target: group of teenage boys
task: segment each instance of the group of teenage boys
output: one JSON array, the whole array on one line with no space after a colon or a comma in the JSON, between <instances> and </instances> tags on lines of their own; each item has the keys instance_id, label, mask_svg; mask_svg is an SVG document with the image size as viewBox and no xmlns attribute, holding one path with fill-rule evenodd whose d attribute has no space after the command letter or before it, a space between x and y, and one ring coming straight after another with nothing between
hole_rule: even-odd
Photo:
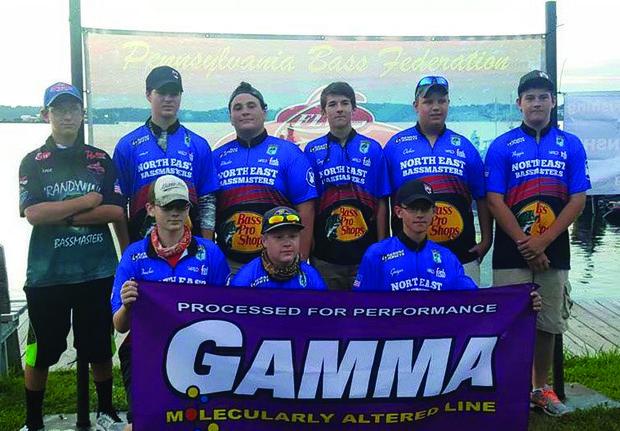
<instances>
[{"instance_id":1,"label":"group of teenage boys","mask_svg":"<svg viewBox=\"0 0 620 431\"><path fill-rule=\"evenodd\" d=\"M555 127L550 118L556 102L554 85L546 73L532 70L519 81L517 104L522 113L523 123L492 141L484 163L469 139L445 127L450 103L448 81L442 76L426 76L417 83L413 104L418 123L394 135L385 146L353 129L351 116L356 108L355 92L346 82L335 82L324 88L319 102L330 132L300 148L291 142L269 135L264 126L268 107L261 92L243 81L232 93L227 106L237 138L212 151L207 141L178 122L183 88L181 74L169 66L154 68L146 77L146 96L152 111L146 123L120 139L111 158L103 150L85 144L82 137L83 103L81 92L69 84L57 83L46 89L41 116L52 128L46 143L26 156L20 166L20 213L33 225L25 287L31 324L26 354L26 430L44 430L42 410L48 367L56 363L66 347L66 337L73 321L74 342L79 358L91 363L98 399L97 430L124 429L112 403L112 364L111 323L119 332L128 332L131 306L138 298L139 280L273 288L396 291L474 289L480 284L480 263L493 244L493 285L536 282L540 287L532 302L538 312L531 403L551 415L561 415L569 411L547 384L555 335L566 330L568 295L569 246L567 228L582 211L590 185L584 148L578 138ZM118 352L128 397L131 378L128 336ZM123 255L119 266L108 223L113 223ZM475 238L474 201L481 238Z\"/></svg>"}]
</instances>

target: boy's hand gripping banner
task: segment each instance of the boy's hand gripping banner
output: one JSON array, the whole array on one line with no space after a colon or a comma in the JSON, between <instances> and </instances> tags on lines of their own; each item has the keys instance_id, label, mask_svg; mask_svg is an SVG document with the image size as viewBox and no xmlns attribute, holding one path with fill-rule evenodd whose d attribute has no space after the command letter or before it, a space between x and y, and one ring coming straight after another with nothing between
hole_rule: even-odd
<instances>
[{"instance_id":1,"label":"boy's hand gripping banner","mask_svg":"<svg viewBox=\"0 0 620 431\"><path fill-rule=\"evenodd\" d=\"M134 425L136 430L244 431L277 430L525 430L527 426L535 321L530 299L531 284L464 292L369 293L263 290L163 284L140 282L140 297L132 312L132 370Z\"/></svg>"}]
</instances>

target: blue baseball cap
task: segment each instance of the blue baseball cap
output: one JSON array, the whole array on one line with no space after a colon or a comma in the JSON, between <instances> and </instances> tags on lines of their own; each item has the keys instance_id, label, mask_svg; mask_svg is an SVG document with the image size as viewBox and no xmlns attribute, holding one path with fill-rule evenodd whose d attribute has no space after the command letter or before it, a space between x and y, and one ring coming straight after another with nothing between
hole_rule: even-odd
<instances>
[{"instance_id":1,"label":"blue baseball cap","mask_svg":"<svg viewBox=\"0 0 620 431\"><path fill-rule=\"evenodd\" d=\"M82 96L80 91L72 85L62 82L58 82L48 87L45 91L44 98L44 102L43 106L47 108L52 105L55 100L60 96L65 95L69 95L77 99L81 104L83 101Z\"/></svg>"}]
</instances>

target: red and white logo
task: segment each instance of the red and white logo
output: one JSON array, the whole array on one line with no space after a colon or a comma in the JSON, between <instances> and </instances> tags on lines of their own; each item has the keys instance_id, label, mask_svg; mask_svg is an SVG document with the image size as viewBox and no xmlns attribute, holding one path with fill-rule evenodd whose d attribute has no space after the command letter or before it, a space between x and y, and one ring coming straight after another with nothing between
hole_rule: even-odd
<instances>
[{"instance_id":1,"label":"red and white logo","mask_svg":"<svg viewBox=\"0 0 620 431\"><path fill-rule=\"evenodd\" d=\"M51 152L47 151L43 152L38 152L35 156L35 160L40 161L48 159L51 155Z\"/></svg>"}]
</instances>

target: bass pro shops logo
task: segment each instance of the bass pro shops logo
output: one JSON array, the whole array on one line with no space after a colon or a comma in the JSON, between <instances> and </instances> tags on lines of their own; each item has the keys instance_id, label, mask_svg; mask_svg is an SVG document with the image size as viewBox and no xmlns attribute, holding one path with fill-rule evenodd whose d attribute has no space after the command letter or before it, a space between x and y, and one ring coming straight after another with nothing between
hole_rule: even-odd
<instances>
[{"instance_id":1,"label":"bass pro shops logo","mask_svg":"<svg viewBox=\"0 0 620 431\"><path fill-rule=\"evenodd\" d=\"M262 217L260 214L249 212L237 212L223 224L222 233L226 247L238 252L249 253L253 253L258 252L261 248L261 239Z\"/></svg>"},{"instance_id":2,"label":"bass pro shops logo","mask_svg":"<svg viewBox=\"0 0 620 431\"><path fill-rule=\"evenodd\" d=\"M343 205L333 210L326 220L325 231L326 237L331 241L336 240L344 242L354 241L364 236L368 232L368 227L364 219L362 212L357 208L351 206Z\"/></svg>"},{"instance_id":3,"label":"bass pro shops logo","mask_svg":"<svg viewBox=\"0 0 620 431\"><path fill-rule=\"evenodd\" d=\"M517 215L517 220L519 225L525 234L533 236L538 236L544 233L551 225L555 220L555 215L551 207L546 203L538 201L534 201L522 208Z\"/></svg>"},{"instance_id":4,"label":"bass pro shops logo","mask_svg":"<svg viewBox=\"0 0 620 431\"><path fill-rule=\"evenodd\" d=\"M265 127L269 135L290 141L304 148L307 143L328 133L329 129L327 119L322 113L320 103L320 95L324 87L322 86L313 91L304 103L291 105L283 108L277 113L274 121L265 123ZM360 104L367 102L367 98L363 93L355 92L357 107L352 114L352 125L357 132L385 144L393 134L400 130L396 127L375 121L374 115ZM231 133L219 139L215 146L216 147L235 139L235 133ZM368 151L369 145L368 141L366 144L361 144L360 150L363 154Z\"/></svg>"}]
</instances>

